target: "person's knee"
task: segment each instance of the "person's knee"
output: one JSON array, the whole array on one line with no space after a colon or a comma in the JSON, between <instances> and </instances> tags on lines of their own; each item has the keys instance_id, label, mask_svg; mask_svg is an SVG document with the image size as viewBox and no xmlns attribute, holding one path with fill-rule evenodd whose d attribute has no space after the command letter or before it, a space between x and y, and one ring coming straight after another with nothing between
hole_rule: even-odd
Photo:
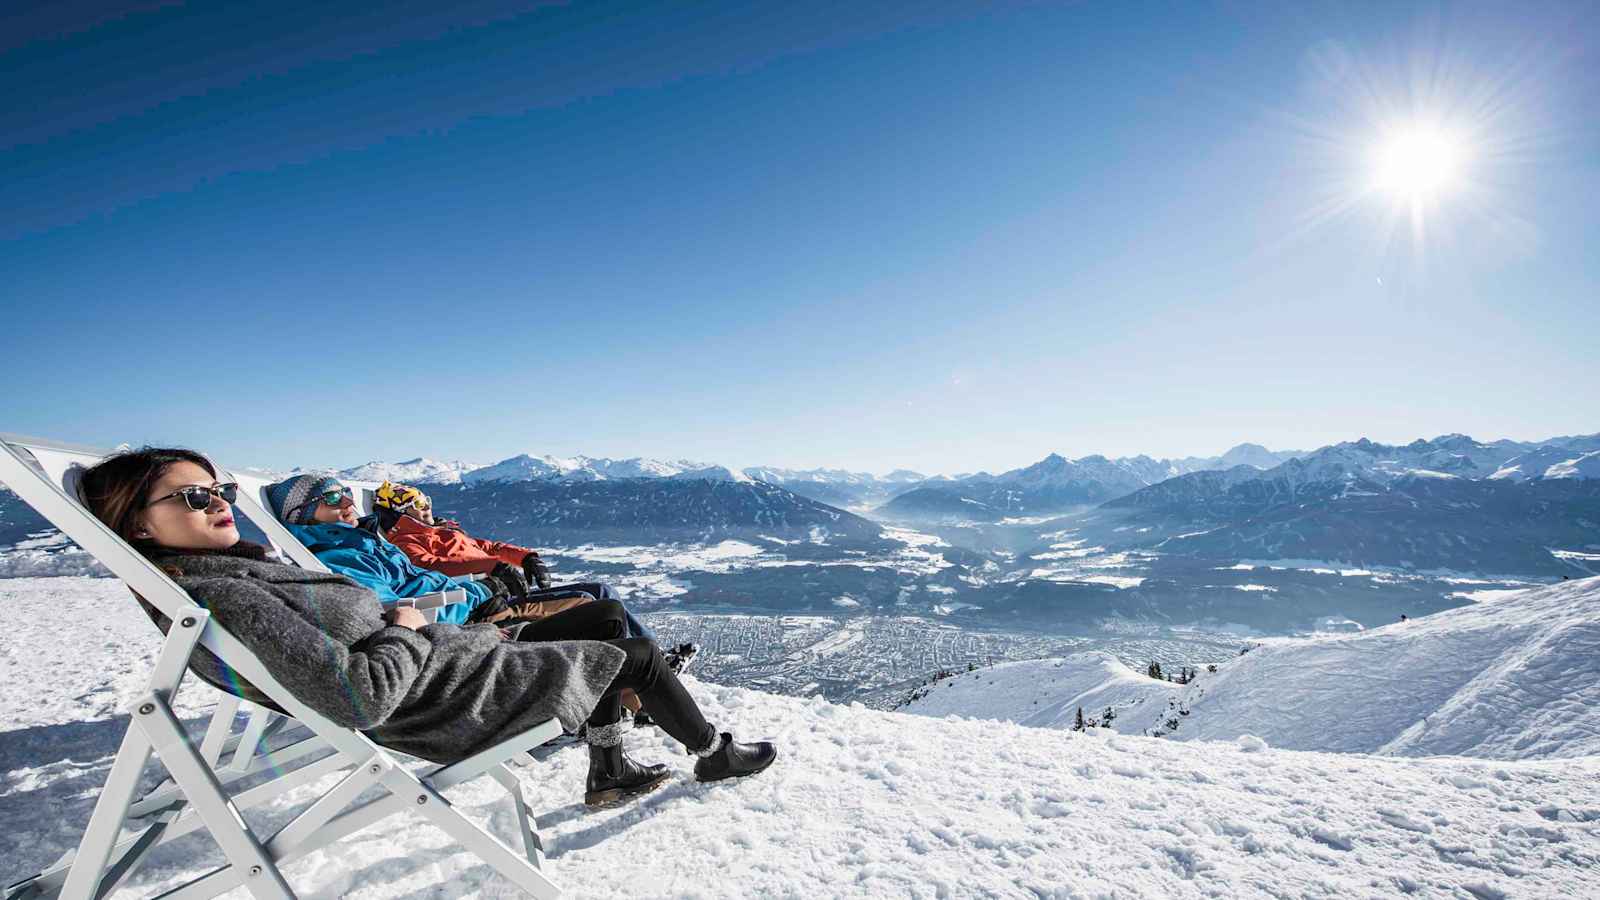
<instances>
[{"instance_id":1,"label":"person's knee","mask_svg":"<svg viewBox=\"0 0 1600 900\"><path fill-rule=\"evenodd\" d=\"M590 604L586 604L611 633L609 638L614 639L624 638L627 630L626 625L625 611L621 603L611 600L597 600Z\"/></svg>"},{"instance_id":2,"label":"person's knee","mask_svg":"<svg viewBox=\"0 0 1600 900\"><path fill-rule=\"evenodd\" d=\"M616 600L620 598L608 583L584 583L573 586L578 590L581 590L592 595L601 600Z\"/></svg>"},{"instance_id":3,"label":"person's knee","mask_svg":"<svg viewBox=\"0 0 1600 900\"><path fill-rule=\"evenodd\" d=\"M652 640L641 638L627 638L611 642L627 653L626 667L632 671L643 688L647 690L655 684L661 673L668 670L657 645Z\"/></svg>"}]
</instances>

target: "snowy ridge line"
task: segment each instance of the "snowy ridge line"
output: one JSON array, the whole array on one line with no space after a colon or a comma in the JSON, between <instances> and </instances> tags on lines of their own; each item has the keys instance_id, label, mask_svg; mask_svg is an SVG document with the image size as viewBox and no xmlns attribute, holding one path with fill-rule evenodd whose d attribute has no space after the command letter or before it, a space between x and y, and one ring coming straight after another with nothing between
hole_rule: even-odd
<instances>
[{"instance_id":1,"label":"snowy ridge line","mask_svg":"<svg viewBox=\"0 0 1600 900\"><path fill-rule=\"evenodd\" d=\"M782 755L761 777L711 786L691 782L692 760L657 730L636 731L627 739L631 756L669 765L675 776L663 790L618 809L588 813L580 801L587 760L582 747L550 747L518 775L534 800L553 876L575 898L639 895L884 897L889 896L1063 897L1105 894L1169 898L1285 896L1593 896L1600 892L1600 804L1591 799L1600 758L1499 763L1455 758L1401 759L1284 751L1254 739L1194 746L1150 739L903 715L687 681L710 720L737 733L774 739ZM13 637L0 661L0 696L6 724L0 738L0 876L9 880L47 864L75 842L126 722L119 707L134 695L158 643L157 633L117 582L101 578L0 581L0 602L13 612ZM285 874L304 895L389 899L444 891L452 896L504 896L510 887L445 843L392 818L360 842L337 845L285 866ZM157 892L217 866L221 853L196 834L156 849L128 887L142 896ZM476 782L451 791L451 802L502 835L513 825L500 790ZM270 829L286 822L337 775L249 814ZM178 696L178 715L192 720L215 695L193 686ZM79 623L73 639L93 652L60 653L60 618Z\"/></svg>"},{"instance_id":2,"label":"snowy ridge line","mask_svg":"<svg viewBox=\"0 0 1600 900\"><path fill-rule=\"evenodd\" d=\"M1488 598L1480 603L1356 634L1266 639L1236 659L1221 662L1214 673L1199 665L1194 683L1181 685L1149 678L1104 653L1082 653L1060 659L1010 663L963 674L921 690L905 711L932 716L958 715L1000 719L1049 728L1073 728L1079 706L1087 717L1102 717L1107 706L1115 710L1114 731L1137 734L1161 732L1176 740L1230 740L1249 733L1276 747L1403 756L1457 755L1493 759L1564 758L1600 754L1600 579L1596 577Z\"/></svg>"}]
</instances>

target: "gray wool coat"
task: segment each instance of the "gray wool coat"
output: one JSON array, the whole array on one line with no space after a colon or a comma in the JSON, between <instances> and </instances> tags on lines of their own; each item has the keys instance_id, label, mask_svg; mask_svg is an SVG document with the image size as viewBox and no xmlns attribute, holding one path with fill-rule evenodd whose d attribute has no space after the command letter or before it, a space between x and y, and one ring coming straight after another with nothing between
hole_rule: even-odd
<instances>
[{"instance_id":1,"label":"gray wool coat","mask_svg":"<svg viewBox=\"0 0 1600 900\"><path fill-rule=\"evenodd\" d=\"M272 675L303 703L341 725L363 730L380 744L435 762L451 763L553 717L571 732L591 714L624 662L624 651L596 641L525 643L503 640L494 625L430 625L415 631L386 624L376 594L341 575L311 571L258 557L260 549L244 544L219 554L151 555L218 622L255 653ZM241 682L216 657L200 647L190 665L213 682ZM258 692L248 685L240 685L243 696Z\"/></svg>"}]
</instances>

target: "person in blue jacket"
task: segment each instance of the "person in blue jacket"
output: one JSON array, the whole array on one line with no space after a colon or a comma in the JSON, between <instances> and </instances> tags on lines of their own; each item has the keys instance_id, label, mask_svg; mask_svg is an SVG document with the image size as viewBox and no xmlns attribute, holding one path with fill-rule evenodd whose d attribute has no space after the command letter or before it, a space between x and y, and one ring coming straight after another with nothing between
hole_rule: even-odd
<instances>
[{"instance_id":1,"label":"person in blue jacket","mask_svg":"<svg viewBox=\"0 0 1600 900\"><path fill-rule=\"evenodd\" d=\"M334 572L347 576L376 593L383 604L457 588L466 591L467 602L446 605L438 609L437 621L457 625L467 624L474 610L505 591L496 591L497 582L456 578L416 566L403 551L374 530L361 527L350 490L333 476L299 475L269 486L266 492L274 514L292 534Z\"/></svg>"}]
</instances>

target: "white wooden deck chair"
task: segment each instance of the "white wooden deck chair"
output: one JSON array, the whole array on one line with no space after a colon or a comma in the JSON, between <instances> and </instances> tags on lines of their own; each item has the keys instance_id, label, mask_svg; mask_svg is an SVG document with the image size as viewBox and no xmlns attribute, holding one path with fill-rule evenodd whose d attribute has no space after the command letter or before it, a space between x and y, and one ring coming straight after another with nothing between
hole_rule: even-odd
<instances>
[{"instance_id":1,"label":"white wooden deck chair","mask_svg":"<svg viewBox=\"0 0 1600 900\"><path fill-rule=\"evenodd\" d=\"M241 486L236 504L254 524L258 525L272 547L300 567L325 572L330 570L307 548L270 512L271 502L266 492L272 482L266 478L246 472L219 469L219 474L225 473L222 479L235 481ZM467 601L465 590L456 589L386 603L390 606L414 606L432 622L437 620L438 609L443 606ZM353 487L353 493L360 495L362 489ZM362 515L367 511L357 503Z\"/></svg>"},{"instance_id":2,"label":"white wooden deck chair","mask_svg":"<svg viewBox=\"0 0 1600 900\"><path fill-rule=\"evenodd\" d=\"M520 785L505 763L562 733L554 719L457 763L414 773L362 733L335 725L288 693L254 655L162 572L90 514L77 498L77 472L106 456L104 451L0 434L0 480L173 622L159 653L146 690L129 705L130 723L78 846L47 869L6 887L5 899L59 896L79 900L104 897L127 879L153 848L196 830L205 830L222 850L226 864L161 895L168 898L208 898L240 886L259 899L295 897L278 866L341 839L394 814L410 811L435 825L531 897L559 897L560 891L542 871L542 846ZM226 694L204 737L197 742L187 734L171 709L195 647L205 647L264 694L310 735L285 747L263 751L263 738L281 718L256 709L241 735L231 734L240 699ZM487 773L507 789L515 809L523 849L515 851L461 814L439 792ZM271 835L256 832L241 812L340 770L343 778ZM157 756L171 779L145 797L136 797L141 773L152 755ZM243 777L229 770L238 767L273 778L232 794L228 788ZM374 786L383 791L377 798L356 803L357 798ZM236 750L227 768L218 762L229 745ZM156 815L148 824L128 821L153 811ZM131 837L121 838L124 824L134 829Z\"/></svg>"}]
</instances>

